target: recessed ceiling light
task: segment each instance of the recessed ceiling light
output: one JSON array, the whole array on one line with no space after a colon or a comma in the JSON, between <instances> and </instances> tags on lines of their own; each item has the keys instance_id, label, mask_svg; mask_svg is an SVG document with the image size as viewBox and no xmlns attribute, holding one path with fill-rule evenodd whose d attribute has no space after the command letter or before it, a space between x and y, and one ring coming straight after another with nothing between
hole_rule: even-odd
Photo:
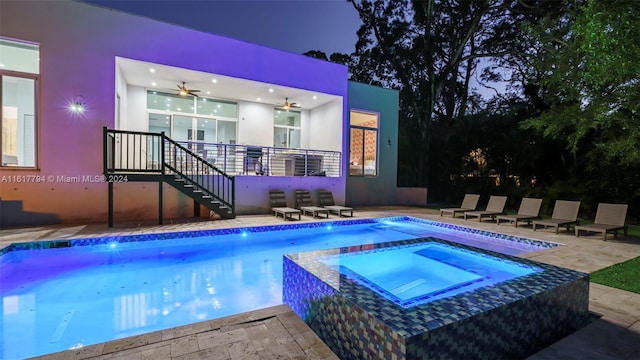
<instances>
[{"instance_id":1,"label":"recessed ceiling light","mask_svg":"<svg viewBox=\"0 0 640 360\"><path fill-rule=\"evenodd\" d=\"M217 83L217 79L213 78L215 79L212 79L213 84L214 83Z\"/></svg>"},{"instance_id":2,"label":"recessed ceiling light","mask_svg":"<svg viewBox=\"0 0 640 360\"><path fill-rule=\"evenodd\" d=\"M156 86L156 82L152 82L152 86Z\"/></svg>"},{"instance_id":3,"label":"recessed ceiling light","mask_svg":"<svg viewBox=\"0 0 640 360\"><path fill-rule=\"evenodd\" d=\"M155 69L154 68L150 68L149 70L151 73L155 73Z\"/></svg>"},{"instance_id":4,"label":"recessed ceiling light","mask_svg":"<svg viewBox=\"0 0 640 360\"><path fill-rule=\"evenodd\" d=\"M0 64L0 67L5 67L5 65L4 64Z\"/></svg>"},{"instance_id":5,"label":"recessed ceiling light","mask_svg":"<svg viewBox=\"0 0 640 360\"><path fill-rule=\"evenodd\" d=\"M154 103L157 103L157 100L154 100Z\"/></svg>"},{"instance_id":6,"label":"recessed ceiling light","mask_svg":"<svg viewBox=\"0 0 640 360\"><path fill-rule=\"evenodd\" d=\"M317 98L317 96L314 95L313 98L315 101Z\"/></svg>"},{"instance_id":7,"label":"recessed ceiling light","mask_svg":"<svg viewBox=\"0 0 640 360\"><path fill-rule=\"evenodd\" d=\"M208 91L205 93L210 94L210 91Z\"/></svg>"},{"instance_id":8,"label":"recessed ceiling light","mask_svg":"<svg viewBox=\"0 0 640 360\"><path fill-rule=\"evenodd\" d=\"M156 95L158 93L154 91L153 94Z\"/></svg>"},{"instance_id":9,"label":"recessed ceiling light","mask_svg":"<svg viewBox=\"0 0 640 360\"><path fill-rule=\"evenodd\" d=\"M257 98L257 101L261 101L261 98Z\"/></svg>"},{"instance_id":10,"label":"recessed ceiling light","mask_svg":"<svg viewBox=\"0 0 640 360\"><path fill-rule=\"evenodd\" d=\"M220 108L221 106L222 105L218 104L217 107Z\"/></svg>"},{"instance_id":11,"label":"recessed ceiling light","mask_svg":"<svg viewBox=\"0 0 640 360\"><path fill-rule=\"evenodd\" d=\"M273 88L269 88L269 92L272 93L274 92L274 89Z\"/></svg>"}]
</instances>

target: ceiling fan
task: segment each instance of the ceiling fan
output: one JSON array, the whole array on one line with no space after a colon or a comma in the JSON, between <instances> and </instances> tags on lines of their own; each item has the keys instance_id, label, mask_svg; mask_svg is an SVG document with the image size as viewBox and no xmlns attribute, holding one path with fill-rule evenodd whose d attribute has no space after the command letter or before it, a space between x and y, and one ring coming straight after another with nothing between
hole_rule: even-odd
<instances>
[{"instance_id":1,"label":"ceiling fan","mask_svg":"<svg viewBox=\"0 0 640 360\"><path fill-rule=\"evenodd\" d=\"M191 95L195 97L198 97L198 95L194 93L199 92L200 92L200 90L190 89L187 88L185 82L182 82L182 85L177 84L178 90L178 95L180 96L184 96Z\"/></svg>"},{"instance_id":2,"label":"ceiling fan","mask_svg":"<svg viewBox=\"0 0 640 360\"><path fill-rule=\"evenodd\" d=\"M301 106L294 102L288 102L288 98L285 98L285 100L284 104L278 104L278 106L283 108L283 109L287 110L291 108L300 108Z\"/></svg>"}]
</instances>

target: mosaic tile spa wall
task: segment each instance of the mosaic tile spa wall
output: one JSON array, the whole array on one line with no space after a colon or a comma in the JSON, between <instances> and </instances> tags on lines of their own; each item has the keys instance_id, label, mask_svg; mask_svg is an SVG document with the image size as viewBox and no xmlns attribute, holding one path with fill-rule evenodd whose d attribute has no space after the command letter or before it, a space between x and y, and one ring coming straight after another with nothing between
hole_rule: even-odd
<instances>
[{"instance_id":1,"label":"mosaic tile spa wall","mask_svg":"<svg viewBox=\"0 0 640 360\"><path fill-rule=\"evenodd\" d=\"M474 250L480 253L541 268L543 271L520 278L409 308L402 308L318 261L323 256L360 251L353 248L345 248L286 255L284 259L283 299L321 338L341 359L396 359L471 358L475 359L524 358L588 324L588 303L589 281L588 274L455 244L438 239L424 238L389 243L377 244L377 248L432 241Z\"/></svg>"}]
</instances>

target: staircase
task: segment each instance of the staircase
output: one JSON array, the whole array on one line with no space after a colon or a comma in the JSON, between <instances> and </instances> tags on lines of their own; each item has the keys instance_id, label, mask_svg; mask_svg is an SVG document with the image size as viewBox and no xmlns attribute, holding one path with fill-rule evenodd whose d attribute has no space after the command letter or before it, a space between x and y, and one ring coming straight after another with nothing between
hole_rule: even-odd
<instances>
[{"instance_id":1,"label":"staircase","mask_svg":"<svg viewBox=\"0 0 640 360\"><path fill-rule=\"evenodd\" d=\"M139 181L165 183L169 184L187 196L193 199L195 203L202 205L222 218L229 219L236 217L235 209L234 178L216 167L198 154L197 149L188 148L176 142L162 133L139 132L107 129L103 129L104 137L104 174L107 179L114 179L115 182L126 177L127 181ZM109 181L109 226L112 226L112 215L113 181ZM160 222L162 224L162 191L160 186L159 196L160 210L159 208ZM198 211L200 207L194 206Z\"/></svg>"}]
</instances>

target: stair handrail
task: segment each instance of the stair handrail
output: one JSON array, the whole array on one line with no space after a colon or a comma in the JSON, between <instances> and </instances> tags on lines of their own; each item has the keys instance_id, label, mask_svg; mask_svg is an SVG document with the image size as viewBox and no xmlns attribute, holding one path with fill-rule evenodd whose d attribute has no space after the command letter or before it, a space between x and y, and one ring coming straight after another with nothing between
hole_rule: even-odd
<instances>
[{"instance_id":1,"label":"stair handrail","mask_svg":"<svg viewBox=\"0 0 640 360\"><path fill-rule=\"evenodd\" d=\"M176 176L196 190L206 194L212 199L227 207L231 213L235 213L235 178L207 161L196 153L167 136L164 132L159 133L109 129L103 126L103 170L105 175L120 172L130 172L161 175L164 181L171 176ZM145 152L157 145L159 154L150 152L151 160ZM150 137L158 139L159 143L152 143L151 147L147 142ZM116 139L120 139L120 145ZM116 160L116 154L120 157ZM156 160L160 164L155 164Z\"/></svg>"},{"instance_id":2,"label":"stair handrail","mask_svg":"<svg viewBox=\"0 0 640 360\"><path fill-rule=\"evenodd\" d=\"M164 150L162 156L162 162L165 175L177 175L186 182L203 192L222 204L229 208L231 212L235 212L235 178L215 166L191 150L168 137L162 132Z\"/></svg>"}]
</instances>

